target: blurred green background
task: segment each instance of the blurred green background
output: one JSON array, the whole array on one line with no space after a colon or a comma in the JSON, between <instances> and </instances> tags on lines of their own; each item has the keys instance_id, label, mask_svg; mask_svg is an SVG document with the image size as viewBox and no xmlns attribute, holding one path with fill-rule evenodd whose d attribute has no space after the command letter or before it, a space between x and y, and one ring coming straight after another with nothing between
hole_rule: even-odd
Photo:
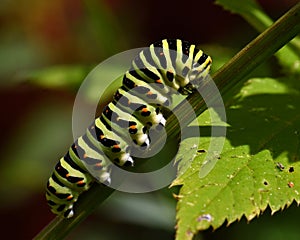
<instances>
[{"instance_id":1,"label":"blurred green background","mask_svg":"<svg viewBox=\"0 0 300 240\"><path fill-rule=\"evenodd\" d=\"M125 0L54 0L50 1L36 0L2 0L0 6L0 77L1 123L0 195L1 237L15 239L32 239L54 216L48 208L44 196L46 182L59 158L65 153L72 142L72 109L77 90L81 82L93 67L110 56L132 48L143 47L163 38L180 38L202 46L202 49L213 57L214 63L213 72L217 69L258 34L241 18L227 12L209 0L172 2L154 0L150 1ZM137 194L116 193L70 235L69 239L131 239L174 239L174 234L176 202L172 195L176 190L163 189L150 194ZM280 223L283 235L295 226L289 222L281 222L288 217L292 218L298 210L292 207L287 211L272 218L266 215L248 225L244 223L235 223L232 228L222 228L211 234L210 230L199 236L204 239L216 239L221 236L227 236L231 239L236 239L248 232L280 235L277 227ZM266 12L276 19L299 0L259 0ZM264 230L259 230L262 224L266 224Z\"/></svg>"}]
</instances>

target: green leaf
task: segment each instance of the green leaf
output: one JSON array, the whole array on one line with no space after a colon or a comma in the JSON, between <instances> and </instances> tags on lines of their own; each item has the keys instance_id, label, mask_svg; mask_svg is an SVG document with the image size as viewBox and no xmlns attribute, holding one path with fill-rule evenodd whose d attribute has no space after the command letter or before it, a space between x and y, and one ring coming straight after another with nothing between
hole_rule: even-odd
<instances>
[{"instance_id":1,"label":"green leaf","mask_svg":"<svg viewBox=\"0 0 300 240\"><path fill-rule=\"evenodd\" d=\"M66 65L58 65L56 66L47 67L42 69L25 72L18 76L19 81L23 81L25 80L37 85L44 87L51 88L66 88L77 89L78 87L91 69L91 67L75 65L70 66Z\"/></svg>"},{"instance_id":2,"label":"green leaf","mask_svg":"<svg viewBox=\"0 0 300 240\"><path fill-rule=\"evenodd\" d=\"M294 201L300 203L300 164L299 160L300 152L300 113L299 109L300 95L300 85L296 78L286 78L279 81L269 78L264 79L252 79L247 82L226 112L229 126L223 150L213 170L204 178L199 178L199 170L207 154L207 150L211 140L209 134L201 134L202 139L199 147L191 147L197 139L187 139L188 143L181 143L181 161L179 168L183 168L185 164L190 162L192 157L193 161L189 169L175 180L173 185L183 185L178 195L177 216L177 239L191 239L197 232L211 227L215 229L219 227L225 222L229 224L245 216L248 221L260 214L269 206L273 213L288 206ZM207 110L198 120L203 129L203 123L208 123L210 118Z\"/></svg>"},{"instance_id":3,"label":"green leaf","mask_svg":"<svg viewBox=\"0 0 300 240\"><path fill-rule=\"evenodd\" d=\"M65 88L73 90L76 90L83 85L81 85L84 81L88 79L88 84L84 87L83 94L86 99L90 102L94 103L99 101L99 97L102 97L99 93L103 88L103 98L106 98L111 95L116 90L116 86L120 86L121 79L117 78L120 74L119 73L124 71L125 66L121 63L121 67L117 65L111 64L106 64L95 66L93 69L92 66L77 65L60 65L47 67L43 69L25 72L19 75L18 80L21 81L27 81L31 83L42 87L54 89L60 89Z\"/></svg>"}]
</instances>

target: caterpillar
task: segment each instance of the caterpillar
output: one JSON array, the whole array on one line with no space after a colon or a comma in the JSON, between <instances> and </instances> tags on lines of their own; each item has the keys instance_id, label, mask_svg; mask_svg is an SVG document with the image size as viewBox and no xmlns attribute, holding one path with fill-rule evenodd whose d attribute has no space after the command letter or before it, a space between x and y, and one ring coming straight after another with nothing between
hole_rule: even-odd
<instances>
[{"instance_id":1,"label":"caterpillar","mask_svg":"<svg viewBox=\"0 0 300 240\"><path fill-rule=\"evenodd\" d=\"M60 159L47 183L46 192L46 198L52 212L66 218L71 218L74 214L74 204L82 192L87 191L94 182L109 184L112 180L110 178L110 166L114 163L120 166L132 166L134 162L131 152L137 147L146 149L150 146L149 128L162 129L166 124L163 109L171 104L173 94L188 95L198 87L209 72L212 61L213 60L195 45L178 39L164 39L153 44L139 53L132 62L131 67L123 76L122 85L115 93L111 102L105 106L101 114L87 129L85 134L77 139L68 150L65 156Z\"/></svg>"}]
</instances>

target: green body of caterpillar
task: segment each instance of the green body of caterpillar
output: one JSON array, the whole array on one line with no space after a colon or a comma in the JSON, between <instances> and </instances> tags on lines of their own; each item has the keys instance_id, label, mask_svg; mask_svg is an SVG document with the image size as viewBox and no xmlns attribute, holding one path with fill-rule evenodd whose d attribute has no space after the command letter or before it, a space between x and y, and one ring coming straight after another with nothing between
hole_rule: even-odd
<instances>
[{"instance_id":1,"label":"green body of caterpillar","mask_svg":"<svg viewBox=\"0 0 300 240\"><path fill-rule=\"evenodd\" d=\"M105 107L100 117L96 118L94 123L87 129L86 134L76 140L65 156L61 158L47 184L46 199L53 213L69 218L74 215L73 206L81 193L89 189L93 181L111 183L109 168L111 161L121 166L134 164L130 155L132 147L140 146L147 148L150 142L148 132L150 127L164 127L166 122L161 109L170 105L172 94L180 93L186 95L192 92L208 74L212 60L197 47L185 41L166 39L153 44L148 48L140 52L138 56L133 60L131 69L124 74L122 86L116 92L112 102Z\"/></svg>"}]
</instances>

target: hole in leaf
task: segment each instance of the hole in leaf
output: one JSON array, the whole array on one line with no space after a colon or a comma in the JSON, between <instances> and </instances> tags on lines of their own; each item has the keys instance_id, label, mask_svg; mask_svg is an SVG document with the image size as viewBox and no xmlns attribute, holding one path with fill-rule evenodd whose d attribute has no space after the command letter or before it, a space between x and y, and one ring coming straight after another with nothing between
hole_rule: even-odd
<instances>
[{"instance_id":1,"label":"hole in leaf","mask_svg":"<svg viewBox=\"0 0 300 240\"><path fill-rule=\"evenodd\" d=\"M197 152L200 153L205 153L207 151L203 149L198 149Z\"/></svg>"}]
</instances>

